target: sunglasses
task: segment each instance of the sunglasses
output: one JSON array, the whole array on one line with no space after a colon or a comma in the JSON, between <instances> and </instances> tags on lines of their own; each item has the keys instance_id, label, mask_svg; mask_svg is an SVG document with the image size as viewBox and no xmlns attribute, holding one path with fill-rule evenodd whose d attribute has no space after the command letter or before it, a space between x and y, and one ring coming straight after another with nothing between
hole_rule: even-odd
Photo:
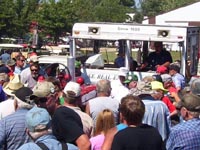
<instances>
[{"instance_id":1,"label":"sunglasses","mask_svg":"<svg viewBox=\"0 0 200 150\"><path fill-rule=\"evenodd\" d=\"M31 72L38 72L38 69L31 69Z\"/></svg>"},{"instance_id":2,"label":"sunglasses","mask_svg":"<svg viewBox=\"0 0 200 150\"><path fill-rule=\"evenodd\" d=\"M26 60L21 60L19 61L24 62Z\"/></svg>"}]
</instances>

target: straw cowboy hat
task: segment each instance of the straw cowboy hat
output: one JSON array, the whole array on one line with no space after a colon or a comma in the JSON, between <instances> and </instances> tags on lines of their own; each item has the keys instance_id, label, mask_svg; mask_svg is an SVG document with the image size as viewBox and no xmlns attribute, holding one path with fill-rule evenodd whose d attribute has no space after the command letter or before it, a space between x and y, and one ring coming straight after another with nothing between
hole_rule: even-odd
<instances>
[{"instance_id":1,"label":"straw cowboy hat","mask_svg":"<svg viewBox=\"0 0 200 150\"><path fill-rule=\"evenodd\" d=\"M12 59L10 59L7 63L8 66L14 66L16 62Z\"/></svg>"},{"instance_id":2,"label":"straw cowboy hat","mask_svg":"<svg viewBox=\"0 0 200 150\"><path fill-rule=\"evenodd\" d=\"M3 90L7 95L14 96L14 94L13 93L20 88L24 86L21 82L20 80L20 76L16 74L14 76L3 89Z\"/></svg>"}]
</instances>

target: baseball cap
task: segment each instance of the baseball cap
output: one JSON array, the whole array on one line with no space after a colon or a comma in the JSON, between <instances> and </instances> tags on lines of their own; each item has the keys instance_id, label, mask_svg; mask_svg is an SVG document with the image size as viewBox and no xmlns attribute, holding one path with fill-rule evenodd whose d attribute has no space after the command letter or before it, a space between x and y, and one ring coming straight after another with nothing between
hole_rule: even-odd
<instances>
[{"instance_id":1,"label":"baseball cap","mask_svg":"<svg viewBox=\"0 0 200 150\"><path fill-rule=\"evenodd\" d=\"M167 67L163 66L158 66L156 70L157 73L163 74L167 72Z\"/></svg>"},{"instance_id":2,"label":"baseball cap","mask_svg":"<svg viewBox=\"0 0 200 150\"><path fill-rule=\"evenodd\" d=\"M128 69L125 67L120 67L119 70L118 76L122 76L126 77L128 73Z\"/></svg>"},{"instance_id":3,"label":"baseball cap","mask_svg":"<svg viewBox=\"0 0 200 150\"><path fill-rule=\"evenodd\" d=\"M50 116L46 109L37 107L33 107L32 109L28 111L26 115L26 119L25 124L26 122L26 127L32 132L38 132L49 129L50 125Z\"/></svg>"},{"instance_id":4,"label":"baseball cap","mask_svg":"<svg viewBox=\"0 0 200 150\"><path fill-rule=\"evenodd\" d=\"M49 95L50 94L51 94L55 93L56 89L55 91L55 85L54 87L53 83L45 81L41 82L37 82L36 86L33 88L33 95L31 96L40 97L45 97Z\"/></svg>"},{"instance_id":5,"label":"baseball cap","mask_svg":"<svg viewBox=\"0 0 200 150\"><path fill-rule=\"evenodd\" d=\"M133 74L134 73L129 73L126 77L126 81L125 79L124 83L130 83L132 81L138 81L138 79L137 75Z\"/></svg>"},{"instance_id":6,"label":"baseball cap","mask_svg":"<svg viewBox=\"0 0 200 150\"><path fill-rule=\"evenodd\" d=\"M67 83L63 91L68 97L73 97L71 98L75 97L79 97L81 93L81 89L80 84L79 84L75 82L71 81Z\"/></svg>"},{"instance_id":7,"label":"baseball cap","mask_svg":"<svg viewBox=\"0 0 200 150\"><path fill-rule=\"evenodd\" d=\"M158 89L165 91L166 91L168 90L163 87L163 83L158 81L152 81L151 84L152 89L155 90L160 90Z\"/></svg>"},{"instance_id":8,"label":"baseball cap","mask_svg":"<svg viewBox=\"0 0 200 150\"><path fill-rule=\"evenodd\" d=\"M192 82L191 80L190 88L191 92L196 95L200 96L200 78L198 78L194 79Z\"/></svg>"},{"instance_id":9,"label":"baseball cap","mask_svg":"<svg viewBox=\"0 0 200 150\"><path fill-rule=\"evenodd\" d=\"M192 93L187 93L189 94L185 94L182 98L180 103L181 105L182 106L186 108L190 111L195 112L200 112L200 97Z\"/></svg>"},{"instance_id":10,"label":"baseball cap","mask_svg":"<svg viewBox=\"0 0 200 150\"><path fill-rule=\"evenodd\" d=\"M34 105L34 101L30 98L33 93L33 92L30 88L26 87L23 87L19 88L19 89L15 91L14 95L16 96L14 97L28 104L33 105Z\"/></svg>"}]
</instances>

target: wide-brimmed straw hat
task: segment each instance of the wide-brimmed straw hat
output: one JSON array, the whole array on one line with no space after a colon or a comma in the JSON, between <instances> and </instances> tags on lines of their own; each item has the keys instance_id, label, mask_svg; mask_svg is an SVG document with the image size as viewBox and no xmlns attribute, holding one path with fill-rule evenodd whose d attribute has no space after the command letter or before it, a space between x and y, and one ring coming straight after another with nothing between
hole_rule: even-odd
<instances>
[{"instance_id":1,"label":"wide-brimmed straw hat","mask_svg":"<svg viewBox=\"0 0 200 150\"><path fill-rule=\"evenodd\" d=\"M14 96L14 92L24 86L21 82L20 80L20 76L16 74L14 76L9 82L3 89L3 90L7 95Z\"/></svg>"},{"instance_id":2,"label":"wide-brimmed straw hat","mask_svg":"<svg viewBox=\"0 0 200 150\"><path fill-rule=\"evenodd\" d=\"M139 81L137 84L137 86L133 92L132 91L133 95L137 96L142 95L150 95L155 93L155 90L152 90L151 83L152 82Z\"/></svg>"},{"instance_id":3,"label":"wide-brimmed straw hat","mask_svg":"<svg viewBox=\"0 0 200 150\"><path fill-rule=\"evenodd\" d=\"M10 59L7 63L8 66L14 66L16 62L12 59Z\"/></svg>"}]
</instances>

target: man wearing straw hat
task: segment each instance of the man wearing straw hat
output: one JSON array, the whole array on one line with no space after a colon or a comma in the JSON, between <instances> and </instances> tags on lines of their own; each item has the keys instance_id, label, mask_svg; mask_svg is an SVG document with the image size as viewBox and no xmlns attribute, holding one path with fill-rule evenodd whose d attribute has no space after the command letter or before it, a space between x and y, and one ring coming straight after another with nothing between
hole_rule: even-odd
<instances>
[{"instance_id":1,"label":"man wearing straw hat","mask_svg":"<svg viewBox=\"0 0 200 150\"><path fill-rule=\"evenodd\" d=\"M14 103L14 95L13 93L20 88L23 87L23 84L20 82L19 75L15 75L7 84L5 82L3 88L3 92L5 93L7 98L6 99L6 100L0 103L0 120L8 115L13 113L15 112Z\"/></svg>"}]
</instances>

